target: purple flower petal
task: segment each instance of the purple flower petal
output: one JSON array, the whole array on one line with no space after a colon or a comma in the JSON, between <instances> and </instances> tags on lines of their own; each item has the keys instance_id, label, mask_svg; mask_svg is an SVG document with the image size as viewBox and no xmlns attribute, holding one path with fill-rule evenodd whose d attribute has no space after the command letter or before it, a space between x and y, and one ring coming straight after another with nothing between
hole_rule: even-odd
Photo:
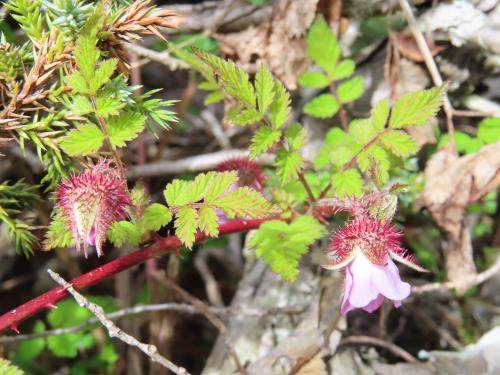
<instances>
[{"instance_id":1,"label":"purple flower petal","mask_svg":"<svg viewBox=\"0 0 500 375\"><path fill-rule=\"evenodd\" d=\"M366 311L370 313L371 313L379 308L383 303L385 298L384 297L382 294L379 294L378 296L367 305L363 308Z\"/></svg>"},{"instance_id":2,"label":"purple flower petal","mask_svg":"<svg viewBox=\"0 0 500 375\"><path fill-rule=\"evenodd\" d=\"M378 297L379 292L372 281L372 273L374 266L360 251L351 263L347 267L351 273L353 279L352 282L352 286L348 298L351 305L359 308L365 306Z\"/></svg>"},{"instance_id":3,"label":"purple flower petal","mask_svg":"<svg viewBox=\"0 0 500 375\"><path fill-rule=\"evenodd\" d=\"M383 266L373 265L371 276L373 284L379 293L392 300L396 301L400 301L408 297L411 291L411 287L409 283L403 282L400 277L398 269L392 260L389 257L387 265Z\"/></svg>"}]
</instances>

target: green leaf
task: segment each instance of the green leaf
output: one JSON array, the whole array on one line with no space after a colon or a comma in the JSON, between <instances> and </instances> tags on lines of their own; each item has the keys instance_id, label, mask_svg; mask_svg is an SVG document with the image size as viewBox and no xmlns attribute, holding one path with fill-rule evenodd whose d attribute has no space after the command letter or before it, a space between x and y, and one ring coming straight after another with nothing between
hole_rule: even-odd
<instances>
[{"instance_id":1,"label":"green leaf","mask_svg":"<svg viewBox=\"0 0 500 375\"><path fill-rule=\"evenodd\" d=\"M269 221L261 225L250 241L250 245L255 249L257 256L262 258L265 263L270 267L272 271L278 274L287 281L293 282L297 279L298 273L298 268L302 255L306 254L310 245L325 234L325 229L317 220L308 215L300 217L290 224L280 221Z\"/></svg>"},{"instance_id":2,"label":"green leaf","mask_svg":"<svg viewBox=\"0 0 500 375\"><path fill-rule=\"evenodd\" d=\"M332 77L331 75L332 80L338 80L343 79L349 77L354 73L355 67L355 62L350 59L346 59L342 61L335 67Z\"/></svg>"},{"instance_id":3,"label":"green leaf","mask_svg":"<svg viewBox=\"0 0 500 375\"><path fill-rule=\"evenodd\" d=\"M338 95L341 103L348 103L353 101L359 98L363 95L364 89L364 78L360 76L357 76L352 78L347 81L340 84L338 88Z\"/></svg>"},{"instance_id":4,"label":"green leaf","mask_svg":"<svg viewBox=\"0 0 500 375\"><path fill-rule=\"evenodd\" d=\"M282 185L297 178L303 166L303 160L300 154L295 152L286 150L282 148L277 151L276 162L277 170L277 174L280 178Z\"/></svg>"},{"instance_id":5,"label":"green leaf","mask_svg":"<svg viewBox=\"0 0 500 375\"><path fill-rule=\"evenodd\" d=\"M199 214L199 227L201 231L205 232L206 235L210 237L217 237L219 233L218 224L219 219L215 210L205 205L200 208Z\"/></svg>"},{"instance_id":6,"label":"green leaf","mask_svg":"<svg viewBox=\"0 0 500 375\"><path fill-rule=\"evenodd\" d=\"M85 94L87 95L91 93L89 88L87 84L87 82L80 72L76 71L74 71L72 75L66 78L66 82L71 88L71 89L77 93L81 94Z\"/></svg>"},{"instance_id":7,"label":"green leaf","mask_svg":"<svg viewBox=\"0 0 500 375\"><path fill-rule=\"evenodd\" d=\"M60 210L56 210L48 229L45 235L45 239L43 243L43 249L48 250L58 248L64 248L74 246L75 243L72 234L71 230L65 218Z\"/></svg>"},{"instance_id":8,"label":"green leaf","mask_svg":"<svg viewBox=\"0 0 500 375\"><path fill-rule=\"evenodd\" d=\"M92 104L88 98L88 97L81 95L75 95L73 98L71 105L71 112L76 115L85 115L93 112L94 110Z\"/></svg>"},{"instance_id":9,"label":"green leaf","mask_svg":"<svg viewBox=\"0 0 500 375\"><path fill-rule=\"evenodd\" d=\"M162 227L168 224L172 219L172 215L169 209L165 206L158 203L154 203L147 207L142 218L144 226L147 230L158 231Z\"/></svg>"},{"instance_id":10,"label":"green leaf","mask_svg":"<svg viewBox=\"0 0 500 375\"><path fill-rule=\"evenodd\" d=\"M6 359L2 358L0 358L0 374L5 375L23 375L26 373Z\"/></svg>"},{"instance_id":11,"label":"green leaf","mask_svg":"<svg viewBox=\"0 0 500 375\"><path fill-rule=\"evenodd\" d=\"M400 128L411 125L423 125L432 117L436 114L442 104L447 86L445 84L428 90L424 90L410 93L404 95L399 99L397 101L393 107L389 123L389 127L394 128Z\"/></svg>"},{"instance_id":12,"label":"green leaf","mask_svg":"<svg viewBox=\"0 0 500 375\"><path fill-rule=\"evenodd\" d=\"M95 95L100 88L109 81L112 75L116 68L117 64L117 59L109 59L102 62L88 81L89 85L89 91L91 95Z\"/></svg>"},{"instance_id":13,"label":"green leaf","mask_svg":"<svg viewBox=\"0 0 500 375\"><path fill-rule=\"evenodd\" d=\"M373 108L371 112L371 119L373 127L376 132L381 132L385 127L389 114L390 108L388 99L385 99L378 102Z\"/></svg>"},{"instance_id":14,"label":"green leaf","mask_svg":"<svg viewBox=\"0 0 500 375\"><path fill-rule=\"evenodd\" d=\"M112 96L108 93L104 94L99 94L96 101L97 112L96 110L97 115L106 118L110 116L115 116L119 114L119 110L125 106L125 103L118 98Z\"/></svg>"},{"instance_id":15,"label":"green leaf","mask_svg":"<svg viewBox=\"0 0 500 375\"><path fill-rule=\"evenodd\" d=\"M383 133L380 137L380 141L383 146L397 156L405 157L414 154L418 151L418 147L414 140L411 137L411 136L403 131L397 130L393 130Z\"/></svg>"},{"instance_id":16,"label":"green leaf","mask_svg":"<svg viewBox=\"0 0 500 375\"><path fill-rule=\"evenodd\" d=\"M243 125L254 124L262 119L262 114L253 108L249 109L242 109L241 106L233 106L226 114L226 120L231 123L242 126Z\"/></svg>"},{"instance_id":17,"label":"green leaf","mask_svg":"<svg viewBox=\"0 0 500 375\"><path fill-rule=\"evenodd\" d=\"M260 113L264 114L267 110L273 100L274 92L274 81L271 73L266 65L261 64L255 78L255 86L257 97L258 106Z\"/></svg>"},{"instance_id":18,"label":"green leaf","mask_svg":"<svg viewBox=\"0 0 500 375\"><path fill-rule=\"evenodd\" d=\"M477 138L481 140L487 144L494 143L500 140L500 117L492 118L487 118L481 121L478 127Z\"/></svg>"},{"instance_id":19,"label":"green leaf","mask_svg":"<svg viewBox=\"0 0 500 375\"><path fill-rule=\"evenodd\" d=\"M213 70L217 74L218 82L225 90L228 95L232 96L248 108L255 109L256 103L256 98L254 88L251 84L247 73L242 68L237 66L236 64L199 49L193 48L194 53Z\"/></svg>"},{"instance_id":20,"label":"green leaf","mask_svg":"<svg viewBox=\"0 0 500 375\"><path fill-rule=\"evenodd\" d=\"M349 133L357 143L363 145L369 142L376 136L376 132L374 128L370 119L358 119L352 121L349 126Z\"/></svg>"},{"instance_id":21,"label":"green leaf","mask_svg":"<svg viewBox=\"0 0 500 375\"><path fill-rule=\"evenodd\" d=\"M96 36L92 35L83 35L78 38L76 45L74 53L76 63L83 78L88 82L93 78L95 66L100 56L100 51L96 46L97 40Z\"/></svg>"},{"instance_id":22,"label":"green leaf","mask_svg":"<svg viewBox=\"0 0 500 375\"><path fill-rule=\"evenodd\" d=\"M280 140L281 136L281 130L275 130L265 125L263 125L257 129L252 139L252 143L250 146L250 151L249 156L251 160L255 158L266 151Z\"/></svg>"},{"instance_id":23,"label":"green leaf","mask_svg":"<svg viewBox=\"0 0 500 375\"><path fill-rule=\"evenodd\" d=\"M180 208L176 214L175 227L175 234L179 239L187 248L191 249L194 243L195 238L195 234L197 230L199 219L198 214L196 210L190 207L185 206Z\"/></svg>"},{"instance_id":24,"label":"green leaf","mask_svg":"<svg viewBox=\"0 0 500 375\"><path fill-rule=\"evenodd\" d=\"M336 153L339 146L350 144L352 141L351 136L346 133L341 129L336 126L328 131L325 138L325 142L314 162L315 168L319 169L324 167L328 165L331 158L331 154Z\"/></svg>"},{"instance_id":25,"label":"green leaf","mask_svg":"<svg viewBox=\"0 0 500 375\"><path fill-rule=\"evenodd\" d=\"M141 233L140 229L136 224L126 221L119 221L112 224L108 229L107 233L107 237L115 246L120 247L124 245L124 244L137 245L140 243L141 237Z\"/></svg>"},{"instance_id":26,"label":"green leaf","mask_svg":"<svg viewBox=\"0 0 500 375\"><path fill-rule=\"evenodd\" d=\"M112 117L108 119L108 132L110 141L113 147L124 147L126 142L135 139L139 133L143 131L146 118L145 116L137 112L128 111L116 116Z\"/></svg>"},{"instance_id":27,"label":"green leaf","mask_svg":"<svg viewBox=\"0 0 500 375\"><path fill-rule=\"evenodd\" d=\"M189 194L190 188L190 182L176 179L169 183L166 187L164 192L165 198L167 202L170 207L177 206L182 206L191 203Z\"/></svg>"},{"instance_id":28,"label":"green leaf","mask_svg":"<svg viewBox=\"0 0 500 375\"><path fill-rule=\"evenodd\" d=\"M96 125L93 124L79 125L76 130L71 130L67 135L62 138L61 143L61 147L68 155L73 156L87 155L98 151L104 140L104 135Z\"/></svg>"},{"instance_id":29,"label":"green leaf","mask_svg":"<svg viewBox=\"0 0 500 375\"><path fill-rule=\"evenodd\" d=\"M386 183L389 177L389 173L390 165L389 157L386 151L381 147L377 145L373 145L365 151L361 153L357 158L357 162L360 169L364 172L369 172L371 167L375 167L373 163L376 163L376 169L378 182L382 184Z\"/></svg>"},{"instance_id":30,"label":"green leaf","mask_svg":"<svg viewBox=\"0 0 500 375\"><path fill-rule=\"evenodd\" d=\"M288 92L280 81L276 80L274 82L274 98L269 108L269 118L274 129L280 129L286 121L289 115L291 109L289 104L291 103L290 96Z\"/></svg>"},{"instance_id":31,"label":"green leaf","mask_svg":"<svg viewBox=\"0 0 500 375\"><path fill-rule=\"evenodd\" d=\"M296 151L303 147L306 142L307 135L307 131L303 128L301 124L295 123L285 130L285 137L287 141L290 151Z\"/></svg>"},{"instance_id":32,"label":"green leaf","mask_svg":"<svg viewBox=\"0 0 500 375\"><path fill-rule=\"evenodd\" d=\"M14 359L15 363L28 363L37 357L44 350L45 346L45 342L44 338L36 338L38 339L23 340L17 347ZM45 327L44 323L39 319L35 324L33 329L33 333L41 333L45 331ZM6 374L1 370L3 370L0 363L0 374Z\"/></svg>"},{"instance_id":33,"label":"green leaf","mask_svg":"<svg viewBox=\"0 0 500 375\"><path fill-rule=\"evenodd\" d=\"M306 72L302 74L301 74L298 79L299 84L305 87L316 88L321 89L326 87L330 84L329 80L323 73L319 72Z\"/></svg>"},{"instance_id":34,"label":"green leaf","mask_svg":"<svg viewBox=\"0 0 500 375\"><path fill-rule=\"evenodd\" d=\"M334 74L335 66L340 56L341 50L338 42L325 20L322 16L318 16L312 24L307 37L307 50L308 54L314 62L324 70L331 76Z\"/></svg>"},{"instance_id":35,"label":"green leaf","mask_svg":"<svg viewBox=\"0 0 500 375\"><path fill-rule=\"evenodd\" d=\"M228 191L231 186L236 183L238 179L238 175L237 171L228 171L224 172L210 172L205 175L208 177L208 183L206 183L206 187L201 196L204 200L205 203L210 204L218 197ZM198 178L198 176L195 180L195 184Z\"/></svg>"},{"instance_id":36,"label":"green leaf","mask_svg":"<svg viewBox=\"0 0 500 375\"><path fill-rule=\"evenodd\" d=\"M363 183L362 178L359 172L356 169L352 168L346 170L342 172L335 173L332 177L332 184L335 194L340 197L351 196L360 196L362 193Z\"/></svg>"},{"instance_id":37,"label":"green leaf","mask_svg":"<svg viewBox=\"0 0 500 375\"><path fill-rule=\"evenodd\" d=\"M222 196L211 202L212 206L219 208L230 218L239 217L246 218L244 217L260 218L268 216L277 212L275 207L270 204L262 195L262 194L248 187L240 187Z\"/></svg>"},{"instance_id":38,"label":"green leaf","mask_svg":"<svg viewBox=\"0 0 500 375\"><path fill-rule=\"evenodd\" d=\"M304 113L319 118L327 118L332 116L337 113L339 109L339 105L336 99L330 94L322 94L313 99L307 103L304 107Z\"/></svg>"},{"instance_id":39,"label":"green leaf","mask_svg":"<svg viewBox=\"0 0 500 375\"><path fill-rule=\"evenodd\" d=\"M204 101L204 105L206 106L217 103L223 100L224 98L224 93L221 91L216 91L214 92L213 92L206 97Z\"/></svg>"}]
</instances>

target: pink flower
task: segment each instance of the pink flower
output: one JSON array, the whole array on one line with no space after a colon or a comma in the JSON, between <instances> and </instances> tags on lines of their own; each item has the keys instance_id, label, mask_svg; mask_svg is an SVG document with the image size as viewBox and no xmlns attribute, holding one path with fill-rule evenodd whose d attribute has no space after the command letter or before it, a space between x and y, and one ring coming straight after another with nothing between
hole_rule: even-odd
<instances>
[{"instance_id":1,"label":"pink flower","mask_svg":"<svg viewBox=\"0 0 500 375\"><path fill-rule=\"evenodd\" d=\"M78 175L74 175L61 183L57 192L57 206L60 207L72 231L78 253L80 249L82 240L85 257L88 257L88 246L95 246L99 257L103 255L102 244L105 240L107 230L112 223L125 216L127 207L131 204L131 200L126 183L117 170L111 167L109 160L101 159L96 165L90 166Z\"/></svg>"},{"instance_id":2,"label":"pink flower","mask_svg":"<svg viewBox=\"0 0 500 375\"><path fill-rule=\"evenodd\" d=\"M411 285L401 280L398 269L392 259L399 261L419 271L427 271L414 263L412 258L406 255L406 251L400 246L400 238L403 234L386 222L380 221L367 216L361 216L351 221L333 234L331 242L331 251L333 255L332 263L323 267L330 269L345 269L344 295L340 312L344 315L356 308L361 308L370 313L379 308L382 304L385 298L392 300L395 307L401 306L401 301L408 297L411 291Z\"/></svg>"}]
</instances>

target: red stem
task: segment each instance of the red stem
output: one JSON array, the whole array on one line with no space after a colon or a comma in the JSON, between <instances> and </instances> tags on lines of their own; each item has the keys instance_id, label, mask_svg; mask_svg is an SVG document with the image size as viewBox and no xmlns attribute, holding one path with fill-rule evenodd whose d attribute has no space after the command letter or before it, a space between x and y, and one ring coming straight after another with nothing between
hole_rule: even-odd
<instances>
[{"instance_id":1,"label":"red stem","mask_svg":"<svg viewBox=\"0 0 500 375\"><path fill-rule=\"evenodd\" d=\"M143 248L129 254L113 260L73 279L71 283L76 290L80 290L93 285L104 279L152 258L159 253L175 250L182 246L180 240L174 236L168 236L158 240L150 246ZM66 297L68 293L64 287L59 286L23 304L0 316L0 332L8 328L18 332L18 324L35 314L40 312L45 309L53 308L56 303ZM261 224L270 219L238 219L229 222L220 226L219 230L220 235L224 235L258 228ZM198 232L196 236L196 242L202 242L205 238L205 234Z\"/></svg>"}]
</instances>

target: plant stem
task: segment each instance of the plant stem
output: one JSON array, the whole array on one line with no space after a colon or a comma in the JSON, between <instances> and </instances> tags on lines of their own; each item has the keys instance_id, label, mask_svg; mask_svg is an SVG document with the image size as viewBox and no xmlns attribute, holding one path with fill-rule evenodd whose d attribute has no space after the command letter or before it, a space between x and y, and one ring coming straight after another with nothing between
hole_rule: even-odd
<instances>
[{"instance_id":1,"label":"plant stem","mask_svg":"<svg viewBox=\"0 0 500 375\"><path fill-rule=\"evenodd\" d=\"M332 81L329 85L329 87L330 91L335 98L339 106L339 116L342 127L344 131L348 131L349 127L349 122L347 117L347 113L345 109L340 100L337 89L334 83Z\"/></svg>"},{"instance_id":2,"label":"plant stem","mask_svg":"<svg viewBox=\"0 0 500 375\"><path fill-rule=\"evenodd\" d=\"M360 154L364 152L371 146L379 139L381 135L385 134L389 129L385 129L379 133L375 136L360 149L348 162L344 164L340 170L340 172L343 172L355 166L356 161ZM331 181L321 192L319 196L319 200L320 199L324 198L332 186L332 185Z\"/></svg>"},{"instance_id":3,"label":"plant stem","mask_svg":"<svg viewBox=\"0 0 500 375\"><path fill-rule=\"evenodd\" d=\"M132 267L154 257L158 254L165 252L174 252L183 245L176 236L167 236L156 241L151 245L140 249L127 255L120 257L75 278L71 282L72 286L77 290L82 290L122 271ZM0 332L8 328L17 331L17 325L31 316L44 310L53 308L56 303L66 297L68 293L64 287L57 287L23 304L0 316ZM246 231L257 228L264 222L273 218L267 219L243 219L233 220L219 227L220 235L222 235ZM205 239L205 235L199 231L196 235L196 242L200 242Z\"/></svg>"},{"instance_id":4,"label":"plant stem","mask_svg":"<svg viewBox=\"0 0 500 375\"><path fill-rule=\"evenodd\" d=\"M121 160L116 150L112 145L109 137L109 133L105 122L103 118L97 114L97 110L96 99L93 95L90 98L95 115L100 127L104 134L105 138L105 142L111 153L120 172L120 174L123 180L126 181L125 170Z\"/></svg>"},{"instance_id":5,"label":"plant stem","mask_svg":"<svg viewBox=\"0 0 500 375\"><path fill-rule=\"evenodd\" d=\"M308 195L311 205L315 203L313 202L316 202L316 198L315 198L313 193L305 177L303 172L300 172L298 176L300 181L304 187Z\"/></svg>"}]
</instances>

